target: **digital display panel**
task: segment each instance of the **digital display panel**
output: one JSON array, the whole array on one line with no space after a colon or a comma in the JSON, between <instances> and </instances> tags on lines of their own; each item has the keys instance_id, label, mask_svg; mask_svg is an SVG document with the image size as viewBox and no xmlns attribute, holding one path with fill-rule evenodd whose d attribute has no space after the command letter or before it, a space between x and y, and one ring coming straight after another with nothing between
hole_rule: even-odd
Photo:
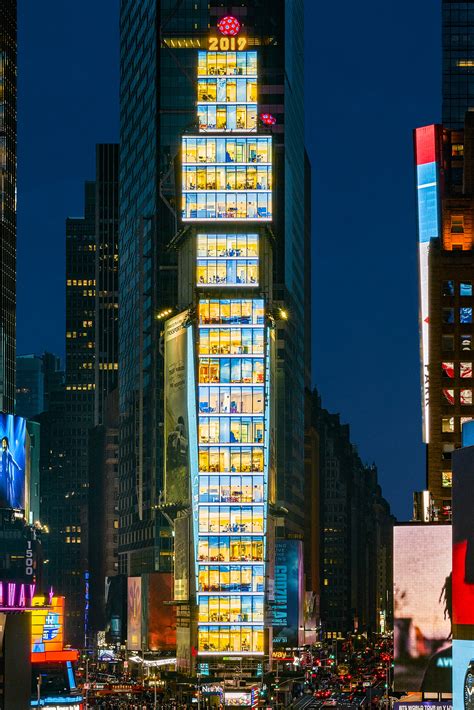
<instances>
[{"instance_id":1,"label":"digital display panel","mask_svg":"<svg viewBox=\"0 0 474 710\"><path fill-rule=\"evenodd\" d=\"M0 418L0 508L26 509L27 505L26 497L27 493L26 488L26 420L22 417L1 413Z\"/></svg>"},{"instance_id":2,"label":"digital display panel","mask_svg":"<svg viewBox=\"0 0 474 710\"><path fill-rule=\"evenodd\" d=\"M451 648L451 526L445 525L428 524L399 526L394 526L394 650L395 664L394 689L403 692L451 692L452 683L451 678L452 663Z\"/></svg>"},{"instance_id":3,"label":"digital display panel","mask_svg":"<svg viewBox=\"0 0 474 710\"><path fill-rule=\"evenodd\" d=\"M474 498L474 448L472 440L473 427L472 422L468 422L462 427L463 447L453 452L452 462L453 468L452 523L453 561L452 591L453 613L453 704L455 709L474 708L474 518L472 512L472 502Z\"/></svg>"},{"instance_id":4,"label":"digital display panel","mask_svg":"<svg viewBox=\"0 0 474 710\"><path fill-rule=\"evenodd\" d=\"M167 503L190 503L189 457L189 431L187 411L187 330L186 325L189 315L188 310L172 318L168 319L165 324L164 343L165 347L165 498Z\"/></svg>"},{"instance_id":5,"label":"digital display panel","mask_svg":"<svg viewBox=\"0 0 474 710\"><path fill-rule=\"evenodd\" d=\"M42 658L39 654L62 651L64 642L64 597L53 597L51 606L33 609L31 613L32 645L32 660L36 662Z\"/></svg>"},{"instance_id":6,"label":"digital display panel","mask_svg":"<svg viewBox=\"0 0 474 710\"><path fill-rule=\"evenodd\" d=\"M439 160L440 126L432 125L414 130L416 171L418 225L419 255L421 351L422 361L422 400L423 422L423 436L425 443L429 443L430 438L429 425L429 303L428 296L429 282L428 259L429 246L432 239L438 238L440 234L440 220L441 208L439 184Z\"/></svg>"},{"instance_id":7,"label":"digital display panel","mask_svg":"<svg viewBox=\"0 0 474 710\"><path fill-rule=\"evenodd\" d=\"M275 592L275 597L273 609L273 644L274 648L288 647L296 649L299 645L299 631L302 626L302 578L303 572L302 549L302 541L290 539L286 540L275 540L275 566L274 570Z\"/></svg>"},{"instance_id":8,"label":"digital display panel","mask_svg":"<svg viewBox=\"0 0 474 710\"><path fill-rule=\"evenodd\" d=\"M128 595L127 596L127 650L141 650L141 629L142 601L141 596L142 592L141 587L141 577L128 577L127 582Z\"/></svg>"},{"instance_id":9,"label":"digital display panel","mask_svg":"<svg viewBox=\"0 0 474 710\"><path fill-rule=\"evenodd\" d=\"M463 640L453 639L453 706L454 710L474 710L474 640Z\"/></svg>"}]
</instances>

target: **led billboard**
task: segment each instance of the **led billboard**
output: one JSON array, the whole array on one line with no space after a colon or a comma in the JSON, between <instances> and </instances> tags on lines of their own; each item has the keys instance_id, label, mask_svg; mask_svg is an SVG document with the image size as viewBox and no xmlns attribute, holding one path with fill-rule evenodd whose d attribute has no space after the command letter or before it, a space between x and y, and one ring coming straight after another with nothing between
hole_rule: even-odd
<instances>
[{"instance_id":1,"label":"led billboard","mask_svg":"<svg viewBox=\"0 0 474 710\"><path fill-rule=\"evenodd\" d=\"M166 321L164 338L165 348L165 499L167 504L190 504L189 458L189 432L187 410L187 332L186 323L190 314L186 311Z\"/></svg>"},{"instance_id":2,"label":"led billboard","mask_svg":"<svg viewBox=\"0 0 474 710\"><path fill-rule=\"evenodd\" d=\"M273 623L273 648L295 648L300 645L299 633L302 626L302 608L303 604L302 591L303 587L302 582L303 567L302 562L302 544L301 540L285 539L275 541L274 592Z\"/></svg>"},{"instance_id":3,"label":"led billboard","mask_svg":"<svg viewBox=\"0 0 474 710\"><path fill-rule=\"evenodd\" d=\"M37 663L41 660L47 660L52 653L56 654L63 651L64 637L64 597L53 597L51 606L34 608L31 615L32 660ZM42 602L41 598L37 601Z\"/></svg>"},{"instance_id":4,"label":"led billboard","mask_svg":"<svg viewBox=\"0 0 474 710\"><path fill-rule=\"evenodd\" d=\"M26 509L27 505L25 480L26 476L26 419L9 414L0 414L0 508Z\"/></svg>"},{"instance_id":5,"label":"led billboard","mask_svg":"<svg viewBox=\"0 0 474 710\"><path fill-rule=\"evenodd\" d=\"M394 526L394 645L395 667L394 686L396 691L409 692L450 692L452 663L451 652L451 527L446 525L429 525Z\"/></svg>"},{"instance_id":6,"label":"led billboard","mask_svg":"<svg viewBox=\"0 0 474 710\"><path fill-rule=\"evenodd\" d=\"M439 169L441 136L441 126L431 125L416 129L414 134L416 170L418 228L419 254L420 302L420 321L422 372L422 393L423 433L425 443L429 443L430 434L429 429L429 303L428 298L429 286L428 254L431 241L440 235L440 214L441 214Z\"/></svg>"},{"instance_id":7,"label":"led billboard","mask_svg":"<svg viewBox=\"0 0 474 710\"><path fill-rule=\"evenodd\" d=\"M453 705L460 710L467 708L474 708L474 518L472 512L472 504L474 493L474 446L465 446L470 442L470 435L473 430L472 421L463 426L463 447L453 453L453 486L452 509L453 513L452 532L453 547L452 551L453 559L452 593L453 605Z\"/></svg>"},{"instance_id":8,"label":"led billboard","mask_svg":"<svg viewBox=\"0 0 474 710\"><path fill-rule=\"evenodd\" d=\"M128 587L127 620L127 650L141 650L141 618L142 614L141 591L141 577L129 577L127 581Z\"/></svg>"},{"instance_id":9,"label":"led billboard","mask_svg":"<svg viewBox=\"0 0 474 710\"><path fill-rule=\"evenodd\" d=\"M143 599L146 604L146 611L145 615L147 628L147 648L152 651L176 650L176 615L175 608L169 604L173 597L173 573L159 572L144 575L144 581L146 585L146 592Z\"/></svg>"}]
</instances>

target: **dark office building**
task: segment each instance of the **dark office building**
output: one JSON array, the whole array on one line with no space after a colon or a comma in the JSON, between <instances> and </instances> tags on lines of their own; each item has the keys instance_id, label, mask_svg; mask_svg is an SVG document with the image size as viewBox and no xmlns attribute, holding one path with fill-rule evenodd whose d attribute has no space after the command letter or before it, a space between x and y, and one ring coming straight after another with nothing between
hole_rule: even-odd
<instances>
[{"instance_id":1,"label":"dark office building","mask_svg":"<svg viewBox=\"0 0 474 710\"><path fill-rule=\"evenodd\" d=\"M443 94L442 117L442 123L448 128L462 130L464 125L464 117L467 110L474 107L474 0L468 0L460 3L456 0L442 0L442 36L443 66L442 89Z\"/></svg>"},{"instance_id":2,"label":"dark office building","mask_svg":"<svg viewBox=\"0 0 474 710\"><path fill-rule=\"evenodd\" d=\"M129 574L170 569L172 542L168 524L156 510L163 487L163 363L160 340L161 325L155 316L178 303L176 253L170 246L177 230L175 167L182 133L198 128L196 117L196 70L198 49L206 49L209 32L226 11L220 3L189 0L164 4L151 0L138 4L129 0L121 0L121 42L120 271L120 377L120 570ZM309 319L305 319L304 286L305 226L305 176L302 43L303 3L298 0L290 5L279 0L245 4L231 9L242 24L251 46L259 50L259 111L271 113L278 120L271 130L275 146L275 169L279 174L273 228L276 240L273 289L274 305L288 311L288 320L277 322L277 378L278 399L277 500L289 510L284 529L301 535L304 527L304 430L305 328L309 328ZM291 11L291 22L284 14Z\"/></svg>"},{"instance_id":3,"label":"dark office building","mask_svg":"<svg viewBox=\"0 0 474 710\"><path fill-rule=\"evenodd\" d=\"M96 152L96 181L85 183L85 202L84 217L66 219L66 361L65 384L61 390L50 386L54 381L51 357L45 360L45 377L50 398L48 412L40 418L42 426L42 519L49 525L48 548L48 571L50 583L67 598L66 631L68 642L82 647L88 632L88 612L85 602L86 579L90 579L88 559L88 511L90 478L98 477L97 485L102 486L103 459L89 462L89 433L94 424L102 425L108 395L117 385L117 289L118 145L97 145ZM90 466L98 465L96 471L91 471ZM117 446L116 433L111 435ZM117 461L112 464L116 475Z\"/></svg>"},{"instance_id":4,"label":"dark office building","mask_svg":"<svg viewBox=\"0 0 474 710\"><path fill-rule=\"evenodd\" d=\"M305 543L309 550L319 548L321 590L320 613L322 625L327 638L335 638L353 631L379 632L390 623L392 615L391 600L392 579L391 574L391 538L394 519L378 484L376 467L363 464L350 437L349 425L341 424L339 415L330 413L322 407L319 395L315 390L312 395L310 423L317 432L319 447L314 451L319 457L319 511L320 529L311 534L320 536L313 540L307 531Z\"/></svg>"},{"instance_id":5,"label":"dark office building","mask_svg":"<svg viewBox=\"0 0 474 710\"><path fill-rule=\"evenodd\" d=\"M48 409L51 391L61 387L64 380L64 373L61 369L60 358L51 353L44 353L41 357L33 354L16 356L16 396L15 413L28 419L35 417Z\"/></svg>"},{"instance_id":6,"label":"dark office building","mask_svg":"<svg viewBox=\"0 0 474 710\"><path fill-rule=\"evenodd\" d=\"M0 411L13 413L15 400L15 359L16 337L16 182L17 160L17 0L3 0L0 9L0 176L1 180L0 199L1 203L0 222Z\"/></svg>"},{"instance_id":7,"label":"dark office building","mask_svg":"<svg viewBox=\"0 0 474 710\"><path fill-rule=\"evenodd\" d=\"M96 148L96 284L95 318L96 326L95 351L95 424L100 425L103 421L105 401L109 393L118 387L118 213L118 196L119 146L115 144L98 144Z\"/></svg>"},{"instance_id":8,"label":"dark office building","mask_svg":"<svg viewBox=\"0 0 474 710\"><path fill-rule=\"evenodd\" d=\"M85 202L84 217L66 219L66 368L64 389L52 397L48 413L41 417L42 431L41 483L42 493L41 517L51 530L46 541L49 562L47 566L48 582L67 599L66 616L66 633L68 642L82 647L84 642L84 597L85 585L84 574L87 568L86 544L84 528L88 495L88 430L94 423L95 281L95 223L96 205L95 184L89 181L85 186Z\"/></svg>"}]
</instances>

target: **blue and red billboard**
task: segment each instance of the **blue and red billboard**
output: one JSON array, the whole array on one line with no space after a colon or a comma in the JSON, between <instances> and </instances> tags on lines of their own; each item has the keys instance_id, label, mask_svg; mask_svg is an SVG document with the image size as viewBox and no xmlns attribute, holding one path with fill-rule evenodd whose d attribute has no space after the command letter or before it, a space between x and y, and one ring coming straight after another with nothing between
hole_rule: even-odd
<instances>
[{"instance_id":1,"label":"blue and red billboard","mask_svg":"<svg viewBox=\"0 0 474 710\"><path fill-rule=\"evenodd\" d=\"M25 509L26 505L26 488L25 484L26 470L26 419L9 414L0 414L0 508Z\"/></svg>"}]
</instances>

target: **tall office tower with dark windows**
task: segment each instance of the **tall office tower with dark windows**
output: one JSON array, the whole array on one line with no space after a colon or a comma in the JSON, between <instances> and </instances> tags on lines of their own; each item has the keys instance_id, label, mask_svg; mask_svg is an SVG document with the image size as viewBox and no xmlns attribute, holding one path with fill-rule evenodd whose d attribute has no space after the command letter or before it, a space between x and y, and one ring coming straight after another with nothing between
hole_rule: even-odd
<instances>
[{"instance_id":1,"label":"tall office tower with dark windows","mask_svg":"<svg viewBox=\"0 0 474 710\"><path fill-rule=\"evenodd\" d=\"M461 2L454 0L442 0L442 36L443 66L442 89L443 94L442 117L442 122L447 128L462 130L464 126L464 117L467 110L474 107L474 0L468 0Z\"/></svg>"},{"instance_id":2,"label":"tall office tower with dark windows","mask_svg":"<svg viewBox=\"0 0 474 710\"><path fill-rule=\"evenodd\" d=\"M95 184L96 196L96 249L95 253L96 265L95 281L96 285L95 317L96 327L95 350L95 411L94 418L96 426L102 424L106 397L118 386L118 206L118 196L119 146L115 144L98 144L96 148L96 180Z\"/></svg>"},{"instance_id":3,"label":"tall office tower with dark windows","mask_svg":"<svg viewBox=\"0 0 474 710\"><path fill-rule=\"evenodd\" d=\"M66 219L66 367L64 389L52 398L48 412L41 417L42 431L41 447L42 497L41 518L48 523L50 531L46 543L49 562L47 566L48 582L69 600L66 616L66 631L68 642L82 647L84 643L84 575L87 569L86 542L85 534L88 493L88 431L94 421L94 396L95 378L94 369L95 335L96 213L96 194L94 182L86 182L85 187L85 200L84 217Z\"/></svg>"},{"instance_id":4,"label":"tall office tower with dark windows","mask_svg":"<svg viewBox=\"0 0 474 710\"><path fill-rule=\"evenodd\" d=\"M160 335L163 323L156 316L178 305L177 253L174 238L179 228L175 178L182 136L185 131L222 132L228 129L232 134L257 129L257 102L243 97L241 84L229 87L228 101L234 109L228 124L222 109L222 87L217 85L219 74L205 78L197 85L197 51L208 48L209 29L214 29L226 10L217 2L194 1L159 3L155 0L139 3L121 0L121 25L120 290L119 360L120 418L120 554L122 571L132 575L171 568L172 540L168 523L159 508L163 486L164 365ZM274 145L274 165L280 177L275 189L273 300L289 317L276 323L276 387L281 405L276 413L279 432L275 452L277 460L277 502L289 512L280 518L282 534L302 535L304 520L304 432L305 330L310 323L304 319L305 165L303 138L303 2L248 2L233 11L249 39L249 49L259 49L259 111L277 118L271 129ZM207 179L197 189L201 190L213 183Z\"/></svg>"},{"instance_id":5,"label":"tall office tower with dark windows","mask_svg":"<svg viewBox=\"0 0 474 710\"><path fill-rule=\"evenodd\" d=\"M1 209L0 214L0 411L13 413L15 400L15 359L16 337L16 182L17 160L17 0L3 0L0 9L0 194Z\"/></svg>"},{"instance_id":6,"label":"tall office tower with dark windows","mask_svg":"<svg viewBox=\"0 0 474 710\"><path fill-rule=\"evenodd\" d=\"M112 431L107 433L108 475L117 473L117 464L112 449L117 446L116 424L113 411L113 395L109 403L107 398L117 387L117 364L118 190L118 146L114 144L99 144L96 148L96 181L85 183L85 205L83 217L66 219L66 364L65 383L61 391L51 390L48 412L41 417L42 431L42 518L50 526L47 549L49 582L68 598L66 629L68 642L82 647L88 632L88 609L84 598L89 578L88 549L89 478L100 477L103 471L103 458L98 457L91 469L88 453L91 428L113 422ZM117 543L117 532L109 531L107 542ZM111 489L112 510L109 521L114 511L114 493ZM106 409L108 414L106 423L104 417Z\"/></svg>"},{"instance_id":7,"label":"tall office tower with dark windows","mask_svg":"<svg viewBox=\"0 0 474 710\"><path fill-rule=\"evenodd\" d=\"M449 519L451 514L452 452L461 446L462 425L474 417L472 366L474 357L473 291L474 258L473 225L474 203L474 112L466 113L464 130L459 132L436 124L415 130L415 150L417 177L421 315L421 341L423 385L423 421L424 439L427 445L427 487L432 497L433 507L430 515L436 519Z\"/></svg>"}]
</instances>

